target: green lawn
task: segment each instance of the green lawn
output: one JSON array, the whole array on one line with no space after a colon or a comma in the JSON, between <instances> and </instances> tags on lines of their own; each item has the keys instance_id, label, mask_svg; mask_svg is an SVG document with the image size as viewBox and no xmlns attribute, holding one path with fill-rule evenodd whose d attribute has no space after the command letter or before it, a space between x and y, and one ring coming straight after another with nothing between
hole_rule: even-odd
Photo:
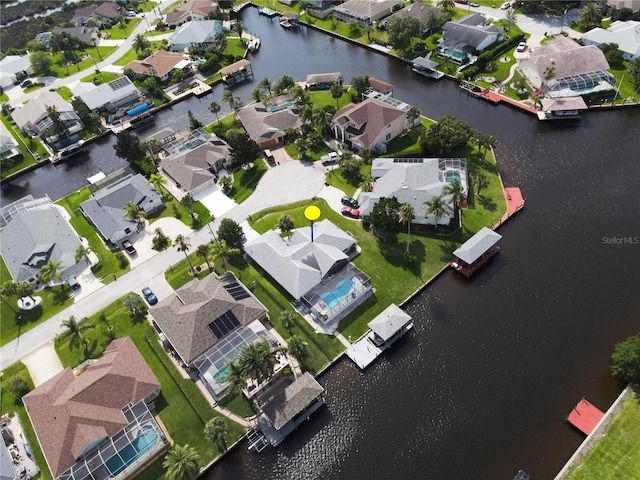
<instances>
[{"instance_id":1,"label":"green lawn","mask_svg":"<svg viewBox=\"0 0 640 480\"><path fill-rule=\"evenodd\" d=\"M602 480L635 479L640 478L640 396L636 390L630 399L626 400L621 410L613 419L606 429L606 436L598 441L593 449L585 456L580 465L571 471L567 478L569 480L586 480L593 479Z\"/></svg>"},{"instance_id":2,"label":"green lawn","mask_svg":"<svg viewBox=\"0 0 640 480\"><path fill-rule=\"evenodd\" d=\"M27 94L40 89L44 87L44 84L42 83L33 83L33 84L23 89L23 91L26 95Z\"/></svg>"},{"instance_id":3,"label":"green lawn","mask_svg":"<svg viewBox=\"0 0 640 480\"><path fill-rule=\"evenodd\" d=\"M331 150L322 139L316 139L311 144L309 149L306 153L304 160L311 161L318 161L324 155L328 154ZM291 158L298 160L302 159L299 151L298 150L294 139L285 145L285 150Z\"/></svg>"},{"instance_id":4,"label":"green lawn","mask_svg":"<svg viewBox=\"0 0 640 480\"><path fill-rule=\"evenodd\" d=\"M79 63L66 66L62 62L62 53L60 52L52 55L53 63L47 75L51 75L60 78L64 78L66 77L87 69L95 69L97 64L103 59L107 57L118 48L114 46L108 47L99 47L87 48L83 51L75 51L76 58L80 59Z\"/></svg>"},{"instance_id":5,"label":"green lawn","mask_svg":"<svg viewBox=\"0 0 640 480\"><path fill-rule=\"evenodd\" d=\"M1 178L5 178L10 175L26 168L36 163L32 153L37 153L40 157L41 161L49 157L48 153L37 138L27 139L15 125L9 116L1 115L1 121L12 135L18 144L18 149L22 156L14 160L10 163L7 161L2 161Z\"/></svg>"},{"instance_id":6,"label":"green lawn","mask_svg":"<svg viewBox=\"0 0 640 480\"><path fill-rule=\"evenodd\" d=\"M122 75L110 72L106 72L102 71L98 73L92 73L81 79L81 82L93 83L96 78L99 79L99 83L108 83L122 76ZM66 88L65 86L61 88Z\"/></svg>"},{"instance_id":7,"label":"green lawn","mask_svg":"<svg viewBox=\"0 0 640 480\"><path fill-rule=\"evenodd\" d=\"M113 65L121 66L125 66L134 60L139 60L138 53L133 48L129 50L122 56L117 60L113 62ZM160 49L163 45L163 41L150 41L150 48L152 52Z\"/></svg>"},{"instance_id":8,"label":"green lawn","mask_svg":"<svg viewBox=\"0 0 640 480\"><path fill-rule=\"evenodd\" d=\"M69 88L65 86L64 86L57 88L57 91L60 96L66 100L70 102L73 96L73 94Z\"/></svg>"},{"instance_id":9,"label":"green lawn","mask_svg":"<svg viewBox=\"0 0 640 480\"><path fill-rule=\"evenodd\" d=\"M179 0L162 9L162 13L164 14L175 11L179 6L179 5L183 3L183 1L181 0Z\"/></svg>"},{"instance_id":10,"label":"green lawn","mask_svg":"<svg viewBox=\"0 0 640 480\"><path fill-rule=\"evenodd\" d=\"M240 168L233 173L233 186L228 195L229 197L238 203L241 203L251 195L260 179L267 170L264 160L258 159L253 162L253 167L249 169Z\"/></svg>"},{"instance_id":11,"label":"green lawn","mask_svg":"<svg viewBox=\"0 0 640 480\"><path fill-rule=\"evenodd\" d=\"M56 203L64 207L71 217L70 223L76 231L78 235L87 239L91 250L95 253L98 258L98 264L92 267L92 271L96 277L101 279L105 283L112 282L114 274L116 277L128 272L130 267L128 261L122 252L113 252L107 248L98 235L94 227L90 225L79 209L79 204L90 198L90 192L87 187L60 200Z\"/></svg>"},{"instance_id":12,"label":"green lawn","mask_svg":"<svg viewBox=\"0 0 640 480\"><path fill-rule=\"evenodd\" d=\"M127 18L125 22L126 26L123 28L119 23L115 25L109 29L101 30L101 34L106 34L109 36L107 38L111 40L119 40L124 39L134 31L137 26L143 19L138 17L134 18Z\"/></svg>"},{"instance_id":13,"label":"green lawn","mask_svg":"<svg viewBox=\"0 0 640 480\"><path fill-rule=\"evenodd\" d=\"M346 178L343 176L339 167L333 167L326 175L326 181L331 185L343 191L345 194L353 197L358 187L358 183ZM371 174L371 165L361 163L360 168L360 176L362 177Z\"/></svg>"}]
</instances>

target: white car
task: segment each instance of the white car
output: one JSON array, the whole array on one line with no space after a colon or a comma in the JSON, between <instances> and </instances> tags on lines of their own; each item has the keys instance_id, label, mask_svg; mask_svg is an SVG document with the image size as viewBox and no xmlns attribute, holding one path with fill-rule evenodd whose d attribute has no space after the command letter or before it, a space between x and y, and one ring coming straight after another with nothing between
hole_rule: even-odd
<instances>
[{"instance_id":1,"label":"white car","mask_svg":"<svg viewBox=\"0 0 640 480\"><path fill-rule=\"evenodd\" d=\"M523 41L519 43L516 49L517 52L525 52L527 49L527 43Z\"/></svg>"},{"instance_id":2,"label":"white car","mask_svg":"<svg viewBox=\"0 0 640 480\"><path fill-rule=\"evenodd\" d=\"M503 10L508 10L511 6L511 2L509 1L507 1L502 4L500 8Z\"/></svg>"}]
</instances>

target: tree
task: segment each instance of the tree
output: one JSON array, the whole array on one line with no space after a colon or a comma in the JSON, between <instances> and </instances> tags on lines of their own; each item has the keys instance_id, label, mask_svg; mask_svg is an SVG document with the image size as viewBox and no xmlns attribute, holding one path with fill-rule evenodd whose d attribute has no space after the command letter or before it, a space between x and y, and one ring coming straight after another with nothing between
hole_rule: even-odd
<instances>
[{"instance_id":1,"label":"tree","mask_svg":"<svg viewBox=\"0 0 640 480\"><path fill-rule=\"evenodd\" d=\"M30 54L30 61L33 71L35 75L43 75L49 71L53 63L51 56L47 52L41 51L35 51Z\"/></svg>"},{"instance_id":2,"label":"tree","mask_svg":"<svg viewBox=\"0 0 640 480\"><path fill-rule=\"evenodd\" d=\"M342 153L339 159L339 164L340 170L344 178L356 182L360 179L360 169L361 161L355 157L354 157L352 153L348 151Z\"/></svg>"},{"instance_id":3,"label":"tree","mask_svg":"<svg viewBox=\"0 0 640 480\"><path fill-rule=\"evenodd\" d=\"M164 234L161 228L156 228L154 232L154 236L152 240L152 248L157 251L162 251L167 249L171 244L171 240L168 236Z\"/></svg>"},{"instance_id":4,"label":"tree","mask_svg":"<svg viewBox=\"0 0 640 480\"><path fill-rule=\"evenodd\" d=\"M88 341L83 334L84 331L93 326L92 324L85 322L78 323L73 315L68 319L63 321L61 325L66 328L66 329L62 336L69 337L69 350L77 348L84 344L86 350Z\"/></svg>"},{"instance_id":5,"label":"tree","mask_svg":"<svg viewBox=\"0 0 640 480\"><path fill-rule=\"evenodd\" d=\"M209 261L209 256L210 248L208 244L200 244L196 249L196 254L201 257L206 261L208 268L210 272L212 271L212 267Z\"/></svg>"},{"instance_id":6,"label":"tree","mask_svg":"<svg viewBox=\"0 0 640 480\"><path fill-rule=\"evenodd\" d=\"M389 24L387 30L390 44L399 52L400 56L404 56L404 53L411 44L413 38L419 36L421 32L420 20L409 16L404 18L396 17Z\"/></svg>"},{"instance_id":7,"label":"tree","mask_svg":"<svg viewBox=\"0 0 640 480\"><path fill-rule=\"evenodd\" d=\"M277 225L281 232L285 234L289 237L291 236L291 233L294 228L294 222L291 216L287 214L283 214L280 218Z\"/></svg>"},{"instance_id":8,"label":"tree","mask_svg":"<svg viewBox=\"0 0 640 480\"><path fill-rule=\"evenodd\" d=\"M230 108L233 110L237 110L239 103L240 99L238 97L234 96L232 91L228 89L225 89L221 98L221 102L229 103Z\"/></svg>"},{"instance_id":9,"label":"tree","mask_svg":"<svg viewBox=\"0 0 640 480\"><path fill-rule=\"evenodd\" d=\"M83 124L86 128L93 129L101 131L100 118L99 114L90 110L87 106L80 98L74 98L70 101L73 108L78 115Z\"/></svg>"},{"instance_id":10,"label":"tree","mask_svg":"<svg viewBox=\"0 0 640 480\"><path fill-rule=\"evenodd\" d=\"M475 188L476 195L481 197L481 190L489 186L489 182L488 177L482 173L476 173L471 176L472 182Z\"/></svg>"},{"instance_id":11,"label":"tree","mask_svg":"<svg viewBox=\"0 0 640 480\"><path fill-rule=\"evenodd\" d=\"M290 310L282 310L279 316L279 320L282 324L285 329L290 333L291 333L291 329L295 322L295 314Z\"/></svg>"},{"instance_id":12,"label":"tree","mask_svg":"<svg viewBox=\"0 0 640 480\"><path fill-rule=\"evenodd\" d=\"M48 117L52 124L49 128L53 136L60 138L65 137L69 137L69 132L67 126L65 122L62 118L57 108L53 105L47 105L46 109Z\"/></svg>"},{"instance_id":13,"label":"tree","mask_svg":"<svg viewBox=\"0 0 640 480\"><path fill-rule=\"evenodd\" d=\"M407 253L409 252L410 240L411 223L414 218L415 220L415 211L413 207L410 203L403 203L400 207L398 214L398 219L401 224L406 224L408 229L407 244Z\"/></svg>"},{"instance_id":14,"label":"tree","mask_svg":"<svg viewBox=\"0 0 640 480\"><path fill-rule=\"evenodd\" d=\"M206 440L214 444L220 445L223 452L227 449L225 438L229 431L229 427L227 421L221 417L214 417L205 424L204 433Z\"/></svg>"},{"instance_id":15,"label":"tree","mask_svg":"<svg viewBox=\"0 0 640 480\"><path fill-rule=\"evenodd\" d=\"M624 341L616 344L612 357L612 365L611 367L613 375L618 376L631 383L640 383L640 332Z\"/></svg>"},{"instance_id":16,"label":"tree","mask_svg":"<svg viewBox=\"0 0 640 480\"><path fill-rule=\"evenodd\" d=\"M312 109L312 121L318 130L318 133L322 135L329 132L331 123L332 122L333 114L320 108Z\"/></svg>"},{"instance_id":17,"label":"tree","mask_svg":"<svg viewBox=\"0 0 640 480\"><path fill-rule=\"evenodd\" d=\"M294 79L288 75L284 75L276 81L273 87L273 91L278 94L283 92L294 87L295 83Z\"/></svg>"},{"instance_id":18,"label":"tree","mask_svg":"<svg viewBox=\"0 0 640 480\"><path fill-rule=\"evenodd\" d=\"M292 335L287 341L287 346L289 354L299 361L303 360L307 353L307 349L308 345L301 336L297 335Z\"/></svg>"},{"instance_id":19,"label":"tree","mask_svg":"<svg viewBox=\"0 0 640 480\"><path fill-rule=\"evenodd\" d=\"M295 143L296 148L298 151L300 155L300 159L306 159L307 155L308 152L311 147L311 144L309 140L306 136L302 136L296 140Z\"/></svg>"},{"instance_id":20,"label":"tree","mask_svg":"<svg viewBox=\"0 0 640 480\"><path fill-rule=\"evenodd\" d=\"M20 374L17 373L8 378L7 383L8 389L19 399L28 392L28 385L26 381Z\"/></svg>"},{"instance_id":21,"label":"tree","mask_svg":"<svg viewBox=\"0 0 640 480\"><path fill-rule=\"evenodd\" d=\"M199 455L196 449L186 444L182 446L175 444L169 451L165 457L163 463L163 467L167 470L165 475L168 480L193 480L199 472Z\"/></svg>"},{"instance_id":22,"label":"tree","mask_svg":"<svg viewBox=\"0 0 640 480\"><path fill-rule=\"evenodd\" d=\"M192 271L195 275L195 271L192 264L187 252L190 248L190 239L186 236L181 235L183 234L178 234L174 241L176 247L179 252L183 252L188 261L190 267L191 273Z\"/></svg>"},{"instance_id":23,"label":"tree","mask_svg":"<svg viewBox=\"0 0 640 480\"><path fill-rule=\"evenodd\" d=\"M77 247L77 248L75 252L75 261L76 263L80 263L81 261L85 261L87 265L90 265L90 260L89 255L92 251L90 247L86 247L82 244Z\"/></svg>"},{"instance_id":24,"label":"tree","mask_svg":"<svg viewBox=\"0 0 640 480\"><path fill-rule=\"evenodd\" d=\"M258 86L251 91L249 98L255 102L260 102L262 98L262 91L260 87Z\"/></svg>"},{"instance_id":25,"label":"tree","mask_svg":"<svg viewBox=\"0 0 640 480\"><path fill-rule=\"evenodd\" d=\"M236 22L233 28L240 38L243 45L245 44L245 40L242 35L243 35L244 31L244 27L243 23L239 20L236 20Z\"/></svg>"},{"instance_id":26,"label":"tree","mask_svg":"<svg viewBox=\"0 0 640 480\"><path fill-rule=\"evenodd\" d=\"M453 154L455 150L464 147L470 139L472 130L468 123L464 121L458 120L452 115L446 113L438 122L431 125L427 132L427 137L432 137L434 142L439 148L440 154L445 155Z\"/></svg>"},{"instance_id":27,"label":"tree","mask_svg":"<svg viewBox=\"0 0 640 480\"><path fill-rule=\"evenodd\" d=\"M241 133L234 130L228 132L226 140L229 145L232 149L231 156L234 166L240 166L255 160L259 154L261 150L258 144L254 141L245 133Z\"/></svg>"},{"instance_id":28,"label":"tree","mask_svg":"<svg viewBox=\"0 0 640 480\"><path fill-rule=\"evenodd\" d=\"M441 10L447 12L451 12L455 8L455 4L454 0L438 0L437 3L437 7Z\"/></svg>"},{"instance_id":29,"label":"tree","mask_svg":"<svg viewBox=\"0 0 640 480\"><path fill-rule=\"evenodd\" d=\"M208 108L211 113L215 114L216 118L216 121L219 122L219 119L218 114L221 110L221 105L218 103L214 101L210 102L210 103Z\"/></svg>"},{"instance_id":30,"label":"tree","mask_svg":"<svg viewBox=\"0 0 640 480\"><path fill-rule=\"evenodd\" d=\"M395 236L398 231L399 222L398 213L400 208L400 204L396 197L381 197L374 205L371 213L369 216L369 221L376 237L383 242L388 242Z\"/></svg>"},{"instance_id":31,"label":"tree","mask_svg":"<svg viewBox=\"0 0 640 480\"><path fill-rule=\"evenodd\" d=\"M3 283L0 287L0 301L4 301L7 306L15 313L17 313L6 300L5 296L13 296L17 295L17 283L12 281L8 281Z\"/></svg>"},{"instance_id":32,"label":"tree","mask_svg":"<svg viewBox=\"0 0 640 480\"><path fill-rule=\"evenodd\" d=\"M259 384L271 377L273 373L275 362L269 344L266 339L262 338L260 340L248 345L241 350L238 356L238 361L242 369L247 377L253 379Z\"/></svg>"},{"instance_id":33,"label":"tree","mask_svg":"<svg viewBox=\"0 0 640 480\"><path fill-rule=\"evenodd\" d=\"M16 287L16 293L21 299L26 297L30 298L32 302L36 302L32 295L35 291L35 287L30 283L25 281L26 282L21 282L17 283Z\"/></svg>"},{"instance_id":34,"label":"tree","mask_svg":"<svg viewBox=\"0 0 640 480\"><path fill-rule=\"evenodd\" d=\"M132 201L128 201L124 206L125 213L124 217L134 221L138 224L142 222L146 216L146 212L136 203Z\"/></svg>"},{"instance_id":35,"label":"tree","mask_svg":"<svg viewBox=\"0 0 640 480\"><path fill-rule=\"evenodd\" d=\"M41 282L46 284L50 282L54 279L61 280L61 275L60 271L63 265L63 261L56 261L50 260L42 266L38 275Z\"/></svg>"},{"instance_id":36,"label":"tree","mask_svg":"<svg viewBox=\"0 0 640 480\"><path fill-rule=\"evenodd\" d=\"M603 43L599 45L599 47L605 55L607 62L612 66L619 66L623 64L624 57L622 52L619 48L619 45L616 43Z\"/></svg>"},{"instance_id":37,"label":"tree","mask_svg":"<svg viewBox=\"0 0 640 480\"><path fill-rule=\"evenodd\" d=\"M602 11L599 5L595 2L591 2L586 5L581 9L578 21L587 29L594 27L600 26L602 19Z\"/></svg>"},{"instance_id":38,"label":"tree","mask_svg":"<svg viewBox=\"0 0 640 480\"><path fill-rule=\"evenodd\" d=\"M442 194L446 196L450 196L453 202L456 209L460 208L461 203L464 199L464 188L459 178L454 178L449 184L442 188Z\"/></svg>"},{"instance_id":39,"label":"tree","mask_svg":"<svg viewBox=\"0 0 640 480\"><path fill-rule=\"evenodd\" d=\"M225 363L225 367L226 371L222 377L220 382L228 383L227 389L230 393L241 389L246 386L246 377L241 367L239 362L236 360L231 360Z\"/></svg>"},{"instance_id":40,"label":"tree","mask_svg":"<svg viewBox=\"0 0 640 480\"><path fill-rule=\"evenodd\" d=\"M194 207L195 201L195 200L191 193L187 193L181 198L180 202L188 211L192 219L194 218L193 205Z\"/></svg>"},{"instance_id":41,"label":"tree","mask_svg":"<svg viewBox=\"0 0 640 480\"><path fill-rule=\"evenodd\" d=\"M336 83L330 86L330 93L332 97L336 100L336 109L340 108L339 107L339 99L343 96L344 92L342 85Z\"/></svg>"},{"instance_id":42,"label":"tree","mask_svg":"<svg viewBox=\"0 0 640 480\"><path fill-rule=\"evenodd\" d=\"M153 186L155 190L164 196L166 189L163 184L166 184L166 178L162 174L158 173L153 173L149 178L148 183Z\"/></svg>"},{"instance_id":43,"label":"tree","mask_svg":"<svg viewBox=\"0 0 640 480\"><path fill-rule=\"evenodd\" d=\"M130 163L134 163L142 159L146 156L145 150L137 136L127 131L117 134L117 140L113 147L114 147L117 156L126 160Z\"/></svg>"},{"instance_id":44,"label":"tree","mask_svg":"<svg viewBox=\"0 0 640 480\"><path fill-rule=\"evenodd\" d=\"M272 92L272 80L266 77L262 79L258 85L258 87L264 90L267 90L269 96L271 96Z\"/></svg>"},{"instance_id":45,"label":"tree","mask_svg":"<svg viewBox=\"0 0 640 480\"><path fill-rule=\"evenodd\" d=\"M549 81L551 79L555 76L555 66L549 65L547 65L544 70L543 76L544 76L545 81Z\"/></svg>"},{"instance_id":46,"label":"tree","mask_svg":"<svg viewBox=\"0 0 640 480\"><path fill-rule=\"evenodd\" d=\"M215 262L217 259L222 258L225 266L225 270L229 271L228 264L228 257L233 255L237 255L241 253L241 250L238 248L233 248L228 246L227 242L223 239L217 238L219 239L214 240L208 250L211 261Z\"/></svg>"},{"instance_id":47,"label":"tree","mask_svg":"<svg viewBox=\"0 0 640 480\"><path fill-rule=\"evenodd\" d=\"M124 300L124 305L131 314L131 315L135 317L140 316L145 316L148 311L147 307L141 297L131 292Z\"/></svg>"},{"instance_id":48,"label":"tree","mask_svg":"<svg viewBox=\"0 0 640 480\"><path fill-rule=\"evenodd\" d=\"M190 109L188 112L189 126L189 130L195 130L203 127L203 125L194 115Z\"/></svg>"},{"instance_id":49,"label":"tree","mask_svg":"<svg viewBox=\"0 0 640 480\"><path fill-rule=\"evenodd\" d=\"M240 248L244 233L241 226L236 222L228 217L221 220L217 233L217 238L225 241L230 248Z\"/></svg>"},{"instance_id":50,"label":"tree","mask_svg":"<svg viewBox=\"0 0 640 480\"><path fill-rule=\"evenodd\" d=\"M221 177L220 181L218 182L224 193L229 193L233 185L233 177L229 175L226 175Z\"/></svg>"},{"instance_id":51,"label":"tree","mask_svg":"<svg viewBox=\"0 0 640 480\"><path fill-rule=\"evenodd\" d=\"M513 25L517 24L517 16L516 9L514 8L510 8L506 11L505 18L505 31L509 31Z\"/></svg>"},{"instance_id":52,"label":"tree","mask_svg":"<svg viewBox=\"0 0 640 480\"><path fill-rule=\"evenodd\" d=\"M146 39L142 33L135 35L132 46L135 52L141 52L150 47L150 42Z\"/></svg>"},{"instance_id":53,"label":"tree","mask_svg":"<svg viewBox=\"0 0 640 480\"><path fill-rule=\"evenodd\" d=\"M358 95L359 99L361 99L363 94L365 93L370 86L369 80L369 76L356 76L352 77L351 81L351 85L356 91Z\"/></svg>"},{"instance_id":54,"label":"tree","mask_svg":"<svg viewBox=\"0 0 640 480\"><path fill-rule=\"evenodd\" d=\"M419 121L421 113L419 109L417 107L413 106L407 111L406 116L407 120L411 127L415 127L417 121L419 126Z\"/></svg>"},{"instance_id":55,"label":"tree","mask_svg":"<svg viewBox=\"0 0 640 480\"><path fill-rule=\"evenodd\" d=\"M436 229L437 229L440 219L449 212L449 210L441 195L432 197L430 200L425 201L424 203L427 207L426 211L425 216L433 215L435 222Z\"/></svg>"},{"instance_id":56,"label":"tree","mask_svg":"<svg viewBox=\"0 0 640 480\"><path fill-rule=\"evenodd\" d=\"M634 85L636 88L640 87L640 57L632 59L629 63L628 71L632 77Z\"/></svg>"},{"instance_id":57,"label":"tree","mask_svg":"<svg viewBox=\"0 0 640 480\"><path fill-rule=\"evenodd\" d=\"M361 181L358 186L364 192L371 192L373 188L374 184L374 180L372 176L367 174L361 177Z\"/></svg>"}]
</instances>

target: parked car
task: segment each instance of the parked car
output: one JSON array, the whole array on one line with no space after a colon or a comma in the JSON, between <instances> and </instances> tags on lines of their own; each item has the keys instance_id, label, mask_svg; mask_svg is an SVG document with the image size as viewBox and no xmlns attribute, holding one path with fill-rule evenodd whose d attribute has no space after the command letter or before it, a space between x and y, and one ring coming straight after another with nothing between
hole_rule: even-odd
<instances>
[{"instance_id":1,"label":"parked car","mask_svg":"<svg viewBox=\"0 0 640 480\"><path fill-rule=\"evenodd\" d=\"M263 152L264 157L269 165L271 166L275 166L276 164L275 160L272 153L269 149L264 149Z\"/></svg>"},{"instance_id":2,"label":"parked car","mask_svg":"<svg viewBox=\"0 0 640 480\"><path fill-rule=\"evenodd\" d=\"M344 215L353 218L358 218L360 217L360 213L358 209L346 206L344 206L341 211L342 215Z\"/></svg>"},{"instance_id":3,"label":"parked car","mask_svg":"<svg viewBox=\"0 0 640 480\"><path fill-rule=\"evenodd\" d=\"M23 88L25 88L31 86L33 83L31 79L26 79L19 85Z\"/></svg>"},{"instance_id":4,"label":"parked car","mask_svg":"<svg viewBox=\"0 0 640 480\"><path fill-rule=\"evenodd\" d=\"M470 2L469 5L471 7L479 7L480 5L474 2Z\"/></svg>"},{"instance_id":5,"label":"parked car","mask_svg":"<svg viewBox=\"0 0 640 480\"><path fill-rule=\"evenodd\" d=\"M468 4L468 0L455 0L456 3L464 4Z\"/></svg>"},{"instance_id":6,"label":"parked car","mask_svg":"<svg viewBox=\"0 0 640 480\"><path fill-rule=\"evenodd\" d=\"M516 49L517 52L525 52L527 49L527 43L523 41L519 43Z\"/></svg>"},{"instance_id":7,"label":"parked car","mask_svg":"<svg viewBox=\"0 0 640 480\"><path fill-rule=\"evenodd\" d=\"M122 242L122 246L128 254L132 256L136 254L137 254L137 252L135 248L129 240L126 240Z\"/></svg>"},{"instance_id":8,"label":"parked car","mask_svg":"<svg viewBox=\"0 0 640 480\"><path fill-rule=\"evenodd\" d=\"M354 198L347 196L343 196L341 200L342 205L348 206L357 209L359 206L358 202Z\"/></svg>"},{"instance_id":9,"label":"parked car","mask_svg":"<svg viewBox=\"0 0 640 480\"><path fill-rule=\"evenodd\" d=\"M156 296L153 292L149 287L145 287L142 289L142 293L145 299L149 304L150 305L154 305L158 303L158 300Z\"/></svg>"},{"instance_id":10,"label":"parked car","mask_svg":"<svg viewBox=\"0 0 640 480\"><path fill-rule=\"evenodd\" d=\"M80 288L80 284L79 283L74 275L70 275L72 276L67 277L66 282L72 290L76 290Z\"/></svg>"},{"instance_id":11,"label":"parked car","mask_svg":"<svg viewBox=\"0 0 640 480\"><path fill-rule=\"evenodd\" d=\"M321 157L321 161L324 166L332 165L337 163L339 159L339 154L336 152L330 152L330 153Z\"/></svg>"},{"instance_id":12,"label":"parked car","mask_svg":"<svg viewBox=\"0 0 640 480\"><path fill-rule=\"evenodd\" d=\"M507 1L502 4L500 8L503 10L508 10L511 6L511 2L509 1Z\"/></svg>"}]
</instances>

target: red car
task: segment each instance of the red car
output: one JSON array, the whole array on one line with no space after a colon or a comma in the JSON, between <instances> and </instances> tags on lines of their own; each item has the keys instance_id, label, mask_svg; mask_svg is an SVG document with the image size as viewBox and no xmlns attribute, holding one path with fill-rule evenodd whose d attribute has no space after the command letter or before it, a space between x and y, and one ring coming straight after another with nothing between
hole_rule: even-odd
<instances>
[{"instance_id":1,"label":"red car","mask_svg":"<svg viewBox=\"0 0 640 480\"><path fill-rule=\"evenodd\" d=\"M356 218L356 219L360 217L360 213L358 209L352 208L353 207L343 206L341 210L342 215L348 216L352 218Z\"/></svg>"},{"instance_id":2,"label":"red car","mask_svg":"<svg viewBox=\"0 0 640 480\"><path fill-rule=\"evenodd\" d=\"M455 0L456 3L463 4L468 4L468 0Z\"/></svg>"}]
</instances>

